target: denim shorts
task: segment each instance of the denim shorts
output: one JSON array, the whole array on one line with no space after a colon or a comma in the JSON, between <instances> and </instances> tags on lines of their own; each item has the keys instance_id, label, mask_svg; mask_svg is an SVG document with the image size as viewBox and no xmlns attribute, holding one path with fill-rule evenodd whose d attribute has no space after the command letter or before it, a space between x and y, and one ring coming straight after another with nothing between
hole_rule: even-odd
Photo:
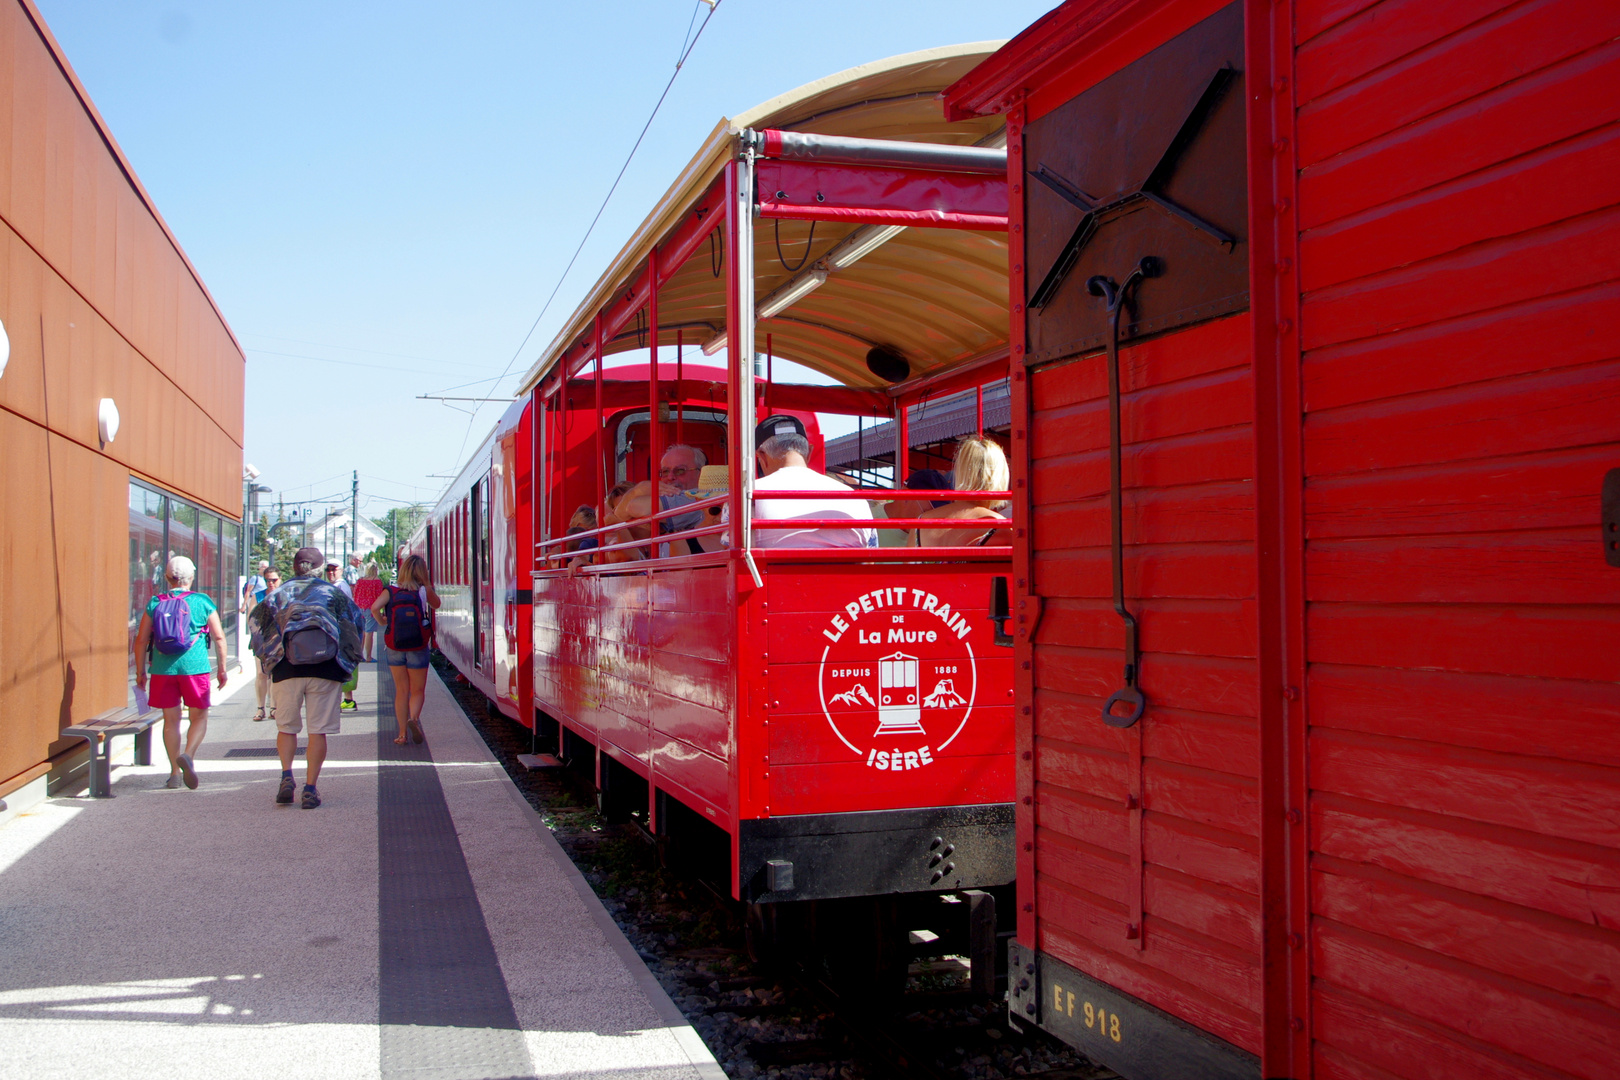
<instances>
[{"instance_id":1,"label":"denim shorts","mask_svg":"<svg viewBox=\"0 0 1620 1080\"><path fill-rule=\"evenodd\" d=\"M384 662L390 667L406 667L412 669L427 669L430 665L430 648L426 647L414 650L405 651L395 650L384 645L382 650Z\"/></svg>"},{"instance_id":2,"label":"denim shorts","mask_svg":"<svg viewBox=\"0 0 1620 1080\"><path fill-rule=\"evenodd\" d=\"M373 634L381 632L382 628L369 611L363 612L363 632Z\"/></svg>"}]
</instances>

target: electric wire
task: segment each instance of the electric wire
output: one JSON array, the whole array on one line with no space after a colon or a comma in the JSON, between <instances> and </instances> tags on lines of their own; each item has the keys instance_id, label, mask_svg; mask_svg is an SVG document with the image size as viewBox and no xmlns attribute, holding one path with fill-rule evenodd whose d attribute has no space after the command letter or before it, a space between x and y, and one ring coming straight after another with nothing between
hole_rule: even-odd
<instances>
[{"instance_id":1,"label":"electric wire","mask_svg":"<svg viewBox=\"0 0 1620 1080\"><path fill-rule=\"evenodd\" d=\"M714 0L703 20L680 56L670 77L612 184L550 294L497 381L508 374L554 301L567 277L583 250L661 108L676 79L722 0ZM455 458L459 462L482 404L470 412L468 428Z\"/></svg>"},{"instance_id":2,"label":"electric wire","mask_svg":"<svg viewBox=\"0 0 1620 1080\"><path fill-rule=\"evenodd\" d=\"M796 266L788 266L782 251L780 236L780 219L773 219L773 225L775 233L775 244L779 262L789 274L795 273L802 269L809 260L813 245L816 222L812 219L806 245L806 250Z\"/></svg>"}]
</instances>

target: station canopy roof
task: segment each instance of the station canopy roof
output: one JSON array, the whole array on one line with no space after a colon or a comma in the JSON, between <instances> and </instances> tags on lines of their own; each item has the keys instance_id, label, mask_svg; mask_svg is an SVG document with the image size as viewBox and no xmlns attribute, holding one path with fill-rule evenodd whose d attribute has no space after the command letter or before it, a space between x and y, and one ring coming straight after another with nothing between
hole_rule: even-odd
<instances>
[{"instance_id":1,"label":"station canopy roof","mask_svg":"<svg viewBox=\"0 0 1620 1080\"><path fill-rule=\"evenodd\" d=\"M830 274L824 284L775 316L758 321L757 348L763 353L769 334L774 355L794 360L852 387L888 386L866 368L866 352L879 344L895 347L910 361L913 380L1004 350L1007 342L1007 233L910 226L853 264ZM740 131L769 129L851 137L960 145L1003 146L1002 120L994 116L947 123L938 94L999 48L999 41L935 48L876 61L809 83L735 116L721 120L524 378L523 390L531 389L571 346L590 339L595 313L625 291L644 269L650 253L704 197L734 155ZM678 330L687 346L700 345L725 331L724 227L719 227L659 290L660 345L674 346ZM757 218L754 224L755 296L763 298L795 276L792 268L810 268L859 225L829 221L811 222ZM645 317L636 317L615 333L604 350L608 355L647 347Z\"/></svg>"}]
</instances>

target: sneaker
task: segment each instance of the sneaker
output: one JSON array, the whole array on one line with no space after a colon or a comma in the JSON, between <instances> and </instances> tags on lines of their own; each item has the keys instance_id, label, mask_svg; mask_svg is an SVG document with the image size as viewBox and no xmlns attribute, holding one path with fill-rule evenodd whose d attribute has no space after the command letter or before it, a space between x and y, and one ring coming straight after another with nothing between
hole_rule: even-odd
<instances>
[{"instance_id":1,"label":"sneaker","mask_svg":"<svg viewBox=\"0 0 1620 1080\"><path fill-rule=\"evenodd\" d=\"M182 785L181 778L177 775L171 775L162 786L166 789L174 790L179 789Z\"/></svg>"},{"instance_id":2,"label":"sneaker","mask_svg":"<svg viewBox=\"0 0 1620 1080\"><path fill-rule=\"evenodd\" d=\"M293 778L287 774L281 777L280 786L274 802L278 804L292 804L296 790L296 784Z\"/></svg>"},{"instance_id":3,"label":"sneaker","mask_svg":"<svg viewBox=\"0 0 1620 1080\"><path fill-rule=\"evenodd\" d=\"M304 809L312 809L321 805L321 801L316 788L310 785L306 784L303 789L301 807Z\"/></svg>"},{"instance_id":4,"label":"sneaker","mask_svg":"<svg viewBox=\"0 0 1620 1080\"><path fill-rule=\"evenodd\" d=\"M356 701L351 699L347 699L341 702L340 711L355 711L359 708Z\"/></svg>"},{"instance_id":5,"label":"sneaker","mask_svg":"<svg viewBox=\"0 0 1620 1080\"><path fill-rule=\"evenodd\" d=\"M186 787L193 790L197 789L198 781L193 762L190 756L185 754L179 754L176 759L176 763L180 769L183 782Z\"/></svg>"}]
</instances>

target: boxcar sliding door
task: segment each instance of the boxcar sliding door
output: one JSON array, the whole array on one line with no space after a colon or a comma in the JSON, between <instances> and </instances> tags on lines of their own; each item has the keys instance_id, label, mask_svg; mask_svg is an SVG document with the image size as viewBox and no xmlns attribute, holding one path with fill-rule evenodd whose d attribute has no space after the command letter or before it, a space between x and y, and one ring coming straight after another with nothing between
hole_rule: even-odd
<instances>
[{"instance_id":1,"label":"boxcar sliding door","mask_svg":"<svg viewBox=\"0 0 1620 1080\"><path fill-rule=\"evenodd\" d=\"M1099 61L1092 85L1027 124L1022 133L1024 371L1028 383L1027 442L1017 455L1027 464L1033 528L1028 540L1029 591L1041 607L1035 639L1018 647L1020 665L1032 668L1033 736L1020 763L1021 833L1021 885L1034 887L1019 939L1039 947L1039 1002L1015 998L1014 1009L1130 1075L1256 1077L1261 1036L1252 398L1245 154L1243 12L1235 2L1146 53ZM1119 490L1112 495L1109 369L1118 314ZM1111 506L1118 499L1122 545L1113 551Z\"/></svg>"}]
</instances>

